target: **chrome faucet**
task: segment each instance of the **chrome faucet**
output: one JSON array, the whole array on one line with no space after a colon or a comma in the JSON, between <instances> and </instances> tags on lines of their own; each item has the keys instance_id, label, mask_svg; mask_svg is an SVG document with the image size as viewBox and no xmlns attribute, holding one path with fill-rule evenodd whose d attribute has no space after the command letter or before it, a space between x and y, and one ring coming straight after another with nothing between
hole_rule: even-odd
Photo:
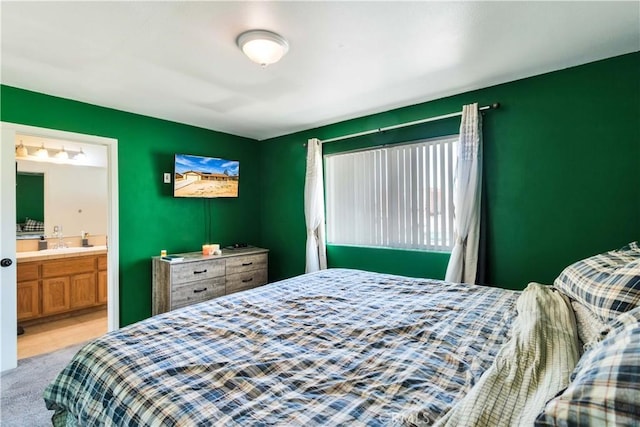
<instances>
[{"instance_id":1,"label":"chrome faucet","mask_svg":"<svg viewBox=\"0 0 640 427\"><path fill-rule=\"evenodd\" d=\"M57 239L57 244L55 245L55 249L58 249L67 248L66 244L63 240L62 226L55 225L53 229L54 233L54 237L58 238Z\"/></svg>"}]
</instances>

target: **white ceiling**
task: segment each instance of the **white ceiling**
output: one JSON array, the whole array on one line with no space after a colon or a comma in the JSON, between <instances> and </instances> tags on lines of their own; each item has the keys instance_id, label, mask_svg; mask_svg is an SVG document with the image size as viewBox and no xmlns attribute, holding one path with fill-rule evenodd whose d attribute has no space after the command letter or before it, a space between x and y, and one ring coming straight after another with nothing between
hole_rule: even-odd
<instances>
[{"instance_id":1,"label":"white ceiling","mask_svg":"<svg viewBox=\"0 0 640 427\"><path fill-rule=\"evenodd\" d=\"M1 80L3 84L262 140L339 121L396 108L640 50L640 2L347 2L1 2ZM247 29L269 29L287 38L291 48L282 61L264 69L248 60L235 45L236 36Z\"/></svg>"}]
</instances>

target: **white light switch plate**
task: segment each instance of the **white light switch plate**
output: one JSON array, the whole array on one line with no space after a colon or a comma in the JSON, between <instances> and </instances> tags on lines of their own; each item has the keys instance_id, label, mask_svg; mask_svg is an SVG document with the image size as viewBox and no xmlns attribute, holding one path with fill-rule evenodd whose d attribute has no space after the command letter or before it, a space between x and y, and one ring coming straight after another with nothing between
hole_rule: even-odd
<instances>
[{"instance_id":1,"label":"white light switch plate","mask_svg":"<svg viewBox=\"0 0 640 427\"><path fill-rule=\"evenodd\" d=\"M171 173L164 173L164 183L171 183Z\"/></svg>"}]
</instances>

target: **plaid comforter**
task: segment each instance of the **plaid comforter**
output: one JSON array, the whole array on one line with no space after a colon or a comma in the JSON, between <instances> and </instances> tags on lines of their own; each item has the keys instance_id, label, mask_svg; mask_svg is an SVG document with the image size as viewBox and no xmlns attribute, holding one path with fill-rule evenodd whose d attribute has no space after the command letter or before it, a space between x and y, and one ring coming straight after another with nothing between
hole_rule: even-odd
<instances>
[{"instance_id":1,"label":"plaid comforter","mask_svg":"<svg viewBox=\"0 0 640 427\"><path fill-rule=\"evenodd\" d=\"M105 426L303 426L324 425L373 426L394 424L402 412L428 408L427 418L438 419L478 381L510 334L518 292L492 288L340 269L308 274L159 315L108 334L85 346L44 392L47 408L54 410L53 425Z\"/></svg>"}]
</instances>

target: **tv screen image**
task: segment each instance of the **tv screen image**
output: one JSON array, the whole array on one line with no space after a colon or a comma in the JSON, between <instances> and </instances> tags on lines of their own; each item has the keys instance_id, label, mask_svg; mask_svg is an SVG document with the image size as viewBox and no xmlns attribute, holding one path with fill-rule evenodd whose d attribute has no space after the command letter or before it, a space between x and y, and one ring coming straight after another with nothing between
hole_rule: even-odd
<instances>
[{"instance_id":1,"label":"tv screen image","mask_svg":"<svg viewBox=\"0 0 640 427\"><path fill-rule=\"evenodd\" d=\"M239 173L239 161L185 154L175 154L174 171L174 197L199 198L238 197Z\"/></svg>"}]
</instances>

